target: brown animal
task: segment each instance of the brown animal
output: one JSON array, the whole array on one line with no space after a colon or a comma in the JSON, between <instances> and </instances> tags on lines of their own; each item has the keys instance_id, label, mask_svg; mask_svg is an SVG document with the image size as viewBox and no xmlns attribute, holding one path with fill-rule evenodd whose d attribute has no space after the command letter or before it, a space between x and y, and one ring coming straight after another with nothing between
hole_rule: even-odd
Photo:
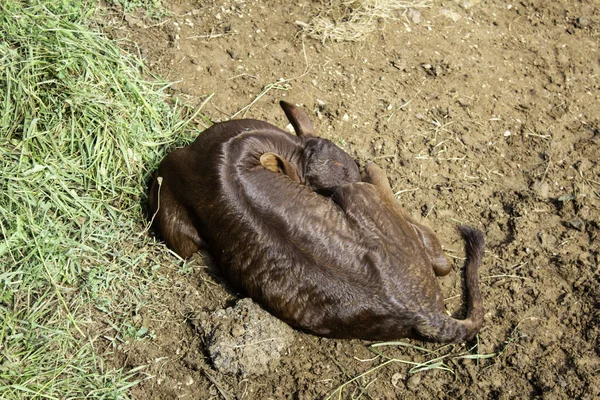
<instances>
[{"instance_id":1,"label":"brown animal","mask_svg":"<svg viewBox=\"0 0 600 400\"><path fill-rule=\"evenodd\" d=\"M236 164L242 164L236 155L251 163L252 170L258 168L282 173L294 181L306 185L320 194L331 195L333 187L360 181L360 173L354 160L340 148L328 140L315 137L313 125L306 113L289 103L281 100L280 104L295 129L297 136L293 136L266 122L254 120L234 120L213 125L199 136L191 145L174 151L163 160L153 178L149 196L149 212L154 216L153 227L173 250L183 258L187 258L204 246L196 215L193 209L201 197L197 196L200 192L218 190L229 179L239 178L239 174L231 169ZM206 187L192 186L196 181L205 183ZM220 195L232 195L223 190Z\"/></svg>"},{"instance_id":2,"label":"brown animal","mask_svg":"<svg viewBox=\"0 0 600 400\"><path fill-rule=\"evenodd\" d=\"M443 300L434 275L449 273L449 266L442 254L439 242L431 230L411 220L395 200L383 171L371 163L367 168L363 182L359 182L345 154L331 143L313 137L314 131L306 113L288 104L282 104L299 137L294 137L269 124L253 120L237 120L214 125L202 134L189 146L171 153L160 165L150 193L150 210L155 213L155 226L167 244L183 257L188 257L205 243L226 279L235 286L291 325L325 336L382 340L413 336L444 342L460 341L472 338L481 326L483 317L477 274L483 251L483 238L480 232L467 227L460 228L467 245L467 289L469 294L467 319L460 321L445 315ZM331 198L316 192L332 193Z\"/></svg>"},{"instance_id":3,"label":"brown animal","mask_svg":"<svg viewBox=\"0 0 600 400\"><path fill-rule=\"evenodd\" d=\"M297 133L297 137L291 136L278 128L261 121L251 120L236 120L215 125L202 134L191 146L173 151L161 164L153 179L150 192L150 210L152 215L156 214L153 227L174 251L183 258L187 258L205 246L194 222L194 213L183 204L186 197L193 197L194 193L182 180L200 172L194 170L178 169L183 163L206 154L206 141L221 141L224 149L236 145L235 138L242 133L248 139L250 128L264 144L260 148L261 153L255 153L263 167L274 172L282 172L296 182L304 183L318 193L329 196L337 186L360 181L360 175L355 161L341 149L328 140L316 137L312 122L306 113L292 104L281 100L280 105ZM434 233L428 227L419 224L406 215L407 219L421 239L437 275L442 276L448 274L451 268L442 252L440 243ZM157 177L162 181L167 176L171 181L160 187L161 196L159 201L159 181Z\"/></svg>"}]
</instances>

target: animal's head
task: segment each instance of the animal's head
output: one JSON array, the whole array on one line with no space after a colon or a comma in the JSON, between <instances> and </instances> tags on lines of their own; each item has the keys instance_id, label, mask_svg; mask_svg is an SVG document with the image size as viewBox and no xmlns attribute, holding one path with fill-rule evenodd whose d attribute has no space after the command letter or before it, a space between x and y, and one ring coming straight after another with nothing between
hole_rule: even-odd
<instances>
[{"instance_id":1,"label":"animal's head","mask_svg":"<svg viewBox=\"0 0 600 400\"><path fill-rule=\"evenodd\" d=\"M310 138L306 143L304 153L304 175L306 182L313 190L326 194L330 194L334 191L336 187L346 184L359 182L361 177L356 163L349 155L329 140L318 138Z\"/></svg>"},{"instance_id":2,"label":"animal's head","mask_svg":"<svg viewBox=\"0 0 600 400\"><path fill-rule=\"evenodd\" d=\"M304 138L305 142L303 157L304 176L307 185L317 192L324 194L331 194L336 187L350 183L359 182L361 179L357 164L348 154L329 140L316 137L313 125L308 115L302 109L284 101L279 103L296 132L297 136Z\"/></svg>"}]
</instances>

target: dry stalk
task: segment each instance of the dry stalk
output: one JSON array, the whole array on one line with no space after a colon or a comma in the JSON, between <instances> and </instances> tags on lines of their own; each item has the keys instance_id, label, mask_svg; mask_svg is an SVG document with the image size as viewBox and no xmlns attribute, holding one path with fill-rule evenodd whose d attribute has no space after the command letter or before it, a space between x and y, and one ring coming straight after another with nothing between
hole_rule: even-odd
<instances>
[{"instance_id":1,"label":"dry stalk","mask_svg":"<svg viewBox=\"0 0 600 400\"><path fill-rule=\"evenodd\" d=\"M364 41L376 28L377 20L397 19L408 9L431 7L433 0L415 0L411 1L389 0L330 0L324 4L323 11L308 23L296 21L297 25L301 26L307 35L323 42L329 41Z\"/></svg>"}]
</instances>

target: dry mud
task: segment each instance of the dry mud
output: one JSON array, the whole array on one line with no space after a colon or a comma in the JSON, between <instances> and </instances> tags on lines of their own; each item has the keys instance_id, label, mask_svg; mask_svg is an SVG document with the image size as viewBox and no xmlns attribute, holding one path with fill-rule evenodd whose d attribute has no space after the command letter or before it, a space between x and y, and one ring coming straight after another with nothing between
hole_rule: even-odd
<instances>
[{"instance_id":1,"label":"dry mud","mask_svg":"<svg viewBox=\"0 0 600 400\"><path fill-rule=\"evenodd\" d=\"M283 0L163 1L173 14L159 22L110 10L104 29L145 58L152 72L174 81L173 95L197 108L213 93L201 111L213 121L243 116L263 119L285 128L287 122L277 103L281 98L302 105L312 116L319 134L337 143L362 163L373 159L386 170L399 200L410 213L434 229L455 265L452 274L439 279L450 313L464 313L461 278L462 244L454 228L458 221L473 225L485 232L487 248L480 273L486 310L485 324L475 343L445 347L437 354L458 354L476 345L471 354L496 354L487 359L445 358L448 369L409 373L410 365L394 361L344 386L340 398L402 399L407 398L574 398L591 399L600 397L600 253L600 4L596 1L437 1L431 6L378 23L376 32L364 43L324 43L301 35L296 21L308 22L321 9L318 1L287 2ZM340 385L382 363L365 341L324 339L293 331L293 342L265 374L254 376L228 375L217 370L211 360L205 335L198 328L198 317L234 305L237 300L199 258L186 267L186 274L171 274L169 288L153 294L166 307L159 317L149 315L153 337L127 344L114 354L113 364L130 368L147 364L148 379L131 390L136 399L210 398L301 399L326 398ZM435 357L415 348L383 347L386 356L418 363ZM439 345L411 342L432 351Z\"/></svg>"}]
</instances>

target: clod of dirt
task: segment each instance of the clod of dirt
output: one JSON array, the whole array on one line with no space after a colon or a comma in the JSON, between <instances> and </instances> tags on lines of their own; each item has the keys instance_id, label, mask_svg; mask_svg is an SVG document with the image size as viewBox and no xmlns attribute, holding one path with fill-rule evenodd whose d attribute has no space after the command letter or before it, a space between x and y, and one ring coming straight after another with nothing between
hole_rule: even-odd
<instances>
[{"instance_id":1,"label":"clod of dirt","mask_svg":"<svg viewBox=\"0 0 600 400\"><path fill-rule=\"evenodd\" d=\"M199 327L205 338L208 352L215 368L222 373L245 377L261 375L274 370L279 364L281 356L290 346L294 338L292 329L283 322L277 319L261 308L248 297L237 302L235 306L210 313L201 313Z\"/></svg>"},{"instance_id":2,"label":"clod of dirt","mask_svg":"<svg viewBox=\"0 0 600 400\"><path fill-rule=\"evenodd\" d=\"M430 75L436 77L438 77L444 75L448 72L450 66L446 64L442 63L436 65L426 64L428 63L421 64L422 68Z\"/></svg>"},{"instance_id":3,"label":"clod of dirt","mask_svg":"<svg viewBox=\"0 0 600 400\"><path fill-rule=\"evenodd\" d=\"M407 380L406 385L408 389L414 392L418 391L420 387L421 379L421 374L414 374Z\"/></svg>"},{"instance_id":4,"label":"clod of dirt","mask_svg":"<svg viewBox=\"0 0 600 400\"><path fill-rule=\"evenodd\" d=\"M532 188L535 193L543 199L545 199L549 197L550 186L545 182L541 181L537 181L533 184Z\"/></svg>"}]
</instances>

